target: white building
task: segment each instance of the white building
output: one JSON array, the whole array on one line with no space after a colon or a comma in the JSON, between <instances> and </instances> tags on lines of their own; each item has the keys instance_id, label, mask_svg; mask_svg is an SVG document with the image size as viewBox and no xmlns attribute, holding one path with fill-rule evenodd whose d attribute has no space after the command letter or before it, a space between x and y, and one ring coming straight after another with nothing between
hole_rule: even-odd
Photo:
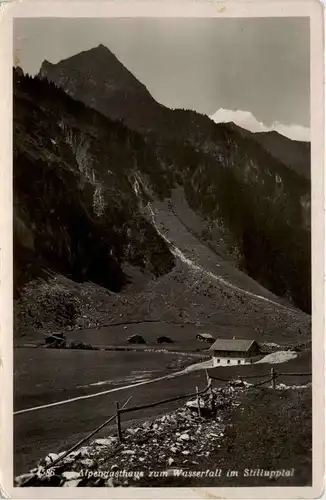
<instances>
[{"instance_id":1,"label":"white building","mask_svg":"<svg viewBox=\"0 0 326 500\"><path fill-rule=\"evenodd\" d=\"M213 351L213 367L230 365L249 364L255 362L262 358L258 344L255 340L235 339L217 339L208 350Z\"/></svg>"}]
</instances>

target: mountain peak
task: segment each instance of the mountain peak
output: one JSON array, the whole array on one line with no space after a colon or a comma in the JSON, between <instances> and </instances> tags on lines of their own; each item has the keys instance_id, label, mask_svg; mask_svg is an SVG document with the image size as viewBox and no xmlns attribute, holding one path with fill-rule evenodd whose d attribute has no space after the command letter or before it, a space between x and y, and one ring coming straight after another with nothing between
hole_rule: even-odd
<instances>
[{"instance_id":1,"label":"mountain peak","mask_svg":"<svg viewBox=\"0 0 326 500\"><path fill-rule=\"evenodd\" d=\"M102 44L100 44L97 46L81 52L67 59L68 60L73 58L77 58L86 57L90 54L98 54L104 57L113 57L117 59L115 55L109 48Z\"/></svg>"},{"instance_id":2,"label":"mountain peak","mask_svg":"<svg viewBox=\"0 0 326 500\"><path fill-rule=\"evenodd\" d=\"M24 76L24 72L22 68L20 67L22 66L18 66L18 65L14 67L14 70L17 77L21 77Z\"/></svg>"},{"instance_id":3,"label":"mountain peak","mask_svg":"<svg viewBox=\"0 0 326 500\"><path fill-rule=\"evenodd\" d=\"M114 119L124 120L130 125L137 125L147 111L157 104L146 88L117 58L108 48L101 44L88 50L72 56L55 64L44 61L40 70L39 75L46 78L65 90L70 96L83 102L87 105Z\"/></svg>"},{"instance_id":4,"label":"mountain peak","mask_svg":"<svg viewBox=\"0 0 326 500\"><path fill-rule=\"evenodd\" d=\"M46 78L49 72L50 72L53 65L53 64L46 59L45 59L42 64L39 73L39 77L44 78Z\"/></svg>"},{"instance_id":5,"label":"mountain peak","mask_svg":"<svg viewBox=\"0 0 326 500\"><path fill-rule=\"evenodd\" d=\"M41 68L48 69L46 68L50 68L54 65L51 62L46 59L45 59L42 64Z\"/></svg>"}]
</instances>

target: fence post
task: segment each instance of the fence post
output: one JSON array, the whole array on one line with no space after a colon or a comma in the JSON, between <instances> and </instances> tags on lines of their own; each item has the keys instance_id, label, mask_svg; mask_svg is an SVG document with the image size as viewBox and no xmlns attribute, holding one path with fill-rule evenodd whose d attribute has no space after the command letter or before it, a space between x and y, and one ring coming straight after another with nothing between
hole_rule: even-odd
<instances>
[{"instance_id":1,"label":"fence post","mask_svg":"<svg viewBox=\"0 0 326 500\"><path fill-rule=\"evenodd\" d=\"M117 411L116 416L117 432L119 441L121 442L123 440L122 436L121 425L121 419L119 406L119 402L117 400L116 405Z\"/></svg>"},{"instance_id":2,"label":"fence post","mask_svg":"<svg viewBox=\"0 0 326 500\"><path fill-rule=\"evenodd\" d=\"M209 388L210 394L212 398L213 396L212 385L212 381L210 377L209 376L207 369L205 371L207 383L207 385Z\"/></svg>"},{"instance_id":3,"label":"fence post","mask_svg":"<svg viewBox=\"0 0 326 500\"><path fill-rule=\"evenodd\" d=\"M271 385L272 389L275 389L275 384L276 374L274 368L271 368Z\"/></svg>"},{"instance_id":4,"label":"fence post","mask_svg":"<svg viewBox=\"0 0 326 500\"><path fill-rule=\"evenodd\" d=\"M215 410L214 396L212 384L212 380L208 374L208 372L209 371L205 370L206 374L207 384L209 388L209 392L211 397L211 402L212 412L216 411Z\"/></svg>"},{"instance_id":5,"label":"fence post","mask_svg":"<svg viewBox=\"0 0 326 500\"><path fill-rule=\"evenodd\" d=\"M198 415L200 418L201 416L200 401L199 395L199 391L197 385L196 387L197 399Z\"/></svg>"},{"instance_id":6,"label":"fence post","mask_svg":"<svg viewBox=\"0 0 326 500\"><path fill-rule=\"evenodd\" d=\"M205 371L206 374L207 384L209 388L209 391L211 399L211 403L212 411L214 411L214 396L212 386L212 380L209 376L207 369Z\"/></svg>"}]
</instances>

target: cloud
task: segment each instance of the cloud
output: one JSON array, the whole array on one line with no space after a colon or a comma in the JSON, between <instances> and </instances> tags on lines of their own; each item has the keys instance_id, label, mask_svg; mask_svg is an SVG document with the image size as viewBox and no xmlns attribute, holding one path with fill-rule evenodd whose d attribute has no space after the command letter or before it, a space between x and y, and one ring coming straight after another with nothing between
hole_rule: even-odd
<instances>
[{"instance_id":1,"label":"cloud","mask_svg":"<svg viewBox=\"0 0 326 500\"><path fill-rule=\"evenodd\" d=\"M252 132L265 132L274 130L290 139L304 141L310 141L310 129L306 127L298 125L284 125L278 122L274 122L269 128L264 123L257 120L250 111L238 110L229 110L221 108L209 117L216 123L225 123L232 122L239 126Z\"/></svg>"},{"instance_id":2,"label":"cloud","mask_svg":"<svg viewBox=\"0 0 326 500\"><path fill-rule=\"evenodd\" d=\"M268 131L268 129L263 123L258 121L251 113L247 111L237 110L229 110L221 108L210 117L214 122L219 123L223 123L232 122L252 132L259 132Z\"/></svg>"},{"instance_id":3,"label":"cloud","mask_svg":"<svg viewBox=\"0 0 326 500\"><path fill-rule=\"evenodd\" d=\"M276 122L272 125L271 130L275 130L281 134L290 138L291 139L301 141L310 141L310 129L307 127L302 126L298 125L284 125L280 123Z\"/></svg>"}]
</instances>

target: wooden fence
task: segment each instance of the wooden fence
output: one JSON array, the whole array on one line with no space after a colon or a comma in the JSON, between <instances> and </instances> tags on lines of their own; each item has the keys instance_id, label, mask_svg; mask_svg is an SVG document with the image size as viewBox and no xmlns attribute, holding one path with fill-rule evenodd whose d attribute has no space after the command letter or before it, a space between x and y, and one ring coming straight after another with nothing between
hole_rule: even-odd
<instances>
[{"instance_id":1,"label":"wooden fence","mask_svg":"<svg viewBox=\"0 0 326 500\"><path fill-rule=\"evenodd\" d=\"M197 401L198 412L200 416L200 400L199 396L206 393L208 390L212 391L211 384L211 380L203 390L199 391L198 387L196 387L196 392L154 402L149 404L127 408L126 407L131 398L130 396L121 408L118 402L116 402L116 413L112 415L103 423L85 437L79 441L56 459L52 462L43 467L45 470L52 467L65 458L74 451L75 451L79 448L92 437L115 419L117 428L117 435L120 443L123 441L123 437L121 425L121 414L131 412L133 412L149 408L179 400L186 399L196 396Z\"/></svg>"},{"instance_id":2,"label":"wooden fence","mask_svg":"<svg viewBox=\"0 0 326 500\"><path fill-rule=\"evenodd\" d=\"M237 378L229 379L225 379L209 375L210 379L219 381L224 382L230 382L233 380L237 380L242 381L245 379L263 378L264 377L269 376L269 378L263 381L256 384L250 384L251 387L257 387L271 382L271 388L274 389L276 388L276 380L280 377L293 376L291 377L303 376L307 376L312 377L312 372L306 373L302 373L278 372L273 368L271 368L270 373L261 374L245 375L237 376Z\"/></svg>"},{"instance_id":3,"label":"wooden fence","mask_svg":"<svg viewBox=\"0 0 326 500\"><path fill-rule=\"evenodd\" d=\"M207 391L211 390L211 381L208 381L207 386L203 390L199 391L198 387L196 387L196 392L179 396L172 398L167 399L144 405L131 407L132 408L119 408L119 404L120 403L116 402L117 412L116 411L117 434L120 441L124 438L122 436L121 423L121 414L129 413L141 410L150 408L172 402L184 399L188 399L192 397L196 397L197 403L198 413L200 417L201 412L200 407L200 400L199 396L203 394L207 393Z\"/></svg>"},{"instance_id":4,"label":"wooden fence","mask_svg":"<svg viewBox=\"0 0 326 500\"><path fill-rule=\"evenodd\" d=\"M114 414L108 419L84 438L79 441L54 461L44 467L44 469L51 468L74 451L81 447L83 444L115 419L119 444L123 441L123 436L121 422L121 416L124 414L150 408L172 402L184 399L188 399L192 397L196 397L196 400L198 415L201 416L200 396L209 392L211 396L212 408L214 410L214 403L212 385L213 381L215 380L227 383L238 380L261 378L268 376L269 378L255 384L251 384L250 387L256 387L271 383L271 388L276 390L276 381L278 377L285 376L312 376L312 373L282 373L278 372L273 368L271 368L270 373L264 374L243 375L226 379L212 376L205 369L207 383L206 387L200 391L196 386L196 392L190 393L167 399L154 402L145 405L135 406L128 408L127 405L131 398L131 397L120 407L119 402L116 402L116 413ZM117 451L119 446L118 444Z\"/></svg>"},{"instance_id":5,"label":"wooden fence","mask_svg":"<svg viewBox=\"0 0 326 500\"><path fill-rule=\"evenodd\" d=\"M229 383L236 378L222 379L209 375L208 371L205 369L206 374L207 384L205 388L200 392L196 386L196 392L191 394L186 394L172 398L158 401L148 404L139 406L120 408L118 402L116 402L116 418L117 434L119 441L123 440L122 428L121 425L122 415L128 413L150 408L172 402L184 399L188 399L192 397L196 397L198 414L201 417L200 395L207 393L209 391L212 396L212 381L217 380ZM279 376L311 376L311 373L279 373L272 367L270 373L257 375L241 376L237 377L237 380L243 381L243 379L250 378L262 378L268 376L270 377L268 379L255 384L251 384L251 387L257 387L271 382L271 388L276 389L276 381ZM214 403L212 397L212 403Z\"/></svg>"}]
</instances>

